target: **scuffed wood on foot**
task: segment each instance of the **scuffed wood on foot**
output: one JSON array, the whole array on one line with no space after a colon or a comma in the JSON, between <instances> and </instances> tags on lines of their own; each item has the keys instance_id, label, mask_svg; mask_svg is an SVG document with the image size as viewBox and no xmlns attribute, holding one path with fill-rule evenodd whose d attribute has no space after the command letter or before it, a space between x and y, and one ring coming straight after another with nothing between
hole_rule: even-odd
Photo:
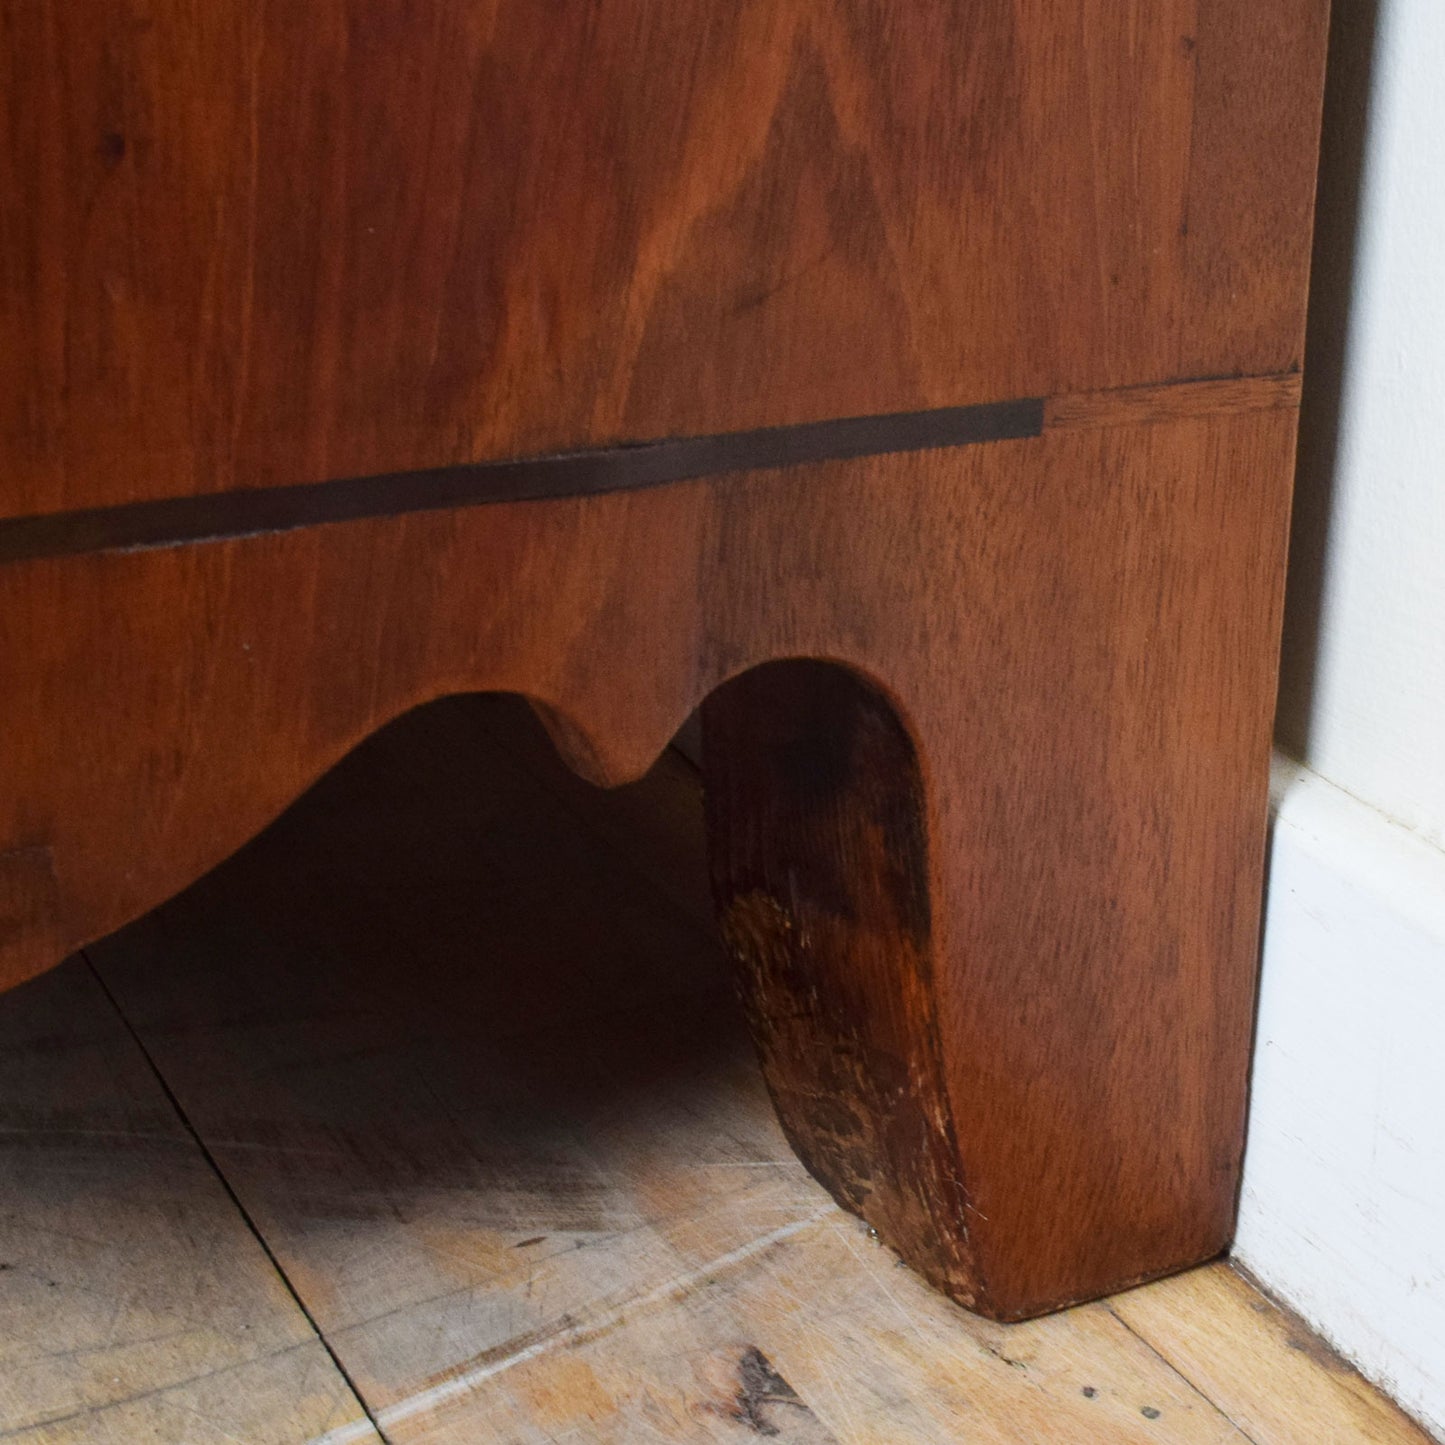
<instances>
[{"instance_id":1,"label":"scuffed wood on foot","mask_svg":"<svg viewBox=\"0 0 1445 1445\"><path fill-rule=\"evenodd\" d=\"M723 686L703 706L706 791L715 895L723 937L734 960L751 1029L784 1130L809 1169L837 1199L893 1241L906 1241L910 1262L963 1303L973 1304L979 1290L967 1240L965 1198L938 1048L924 798L914 746L888 699L857 675L827 664L796 661L765 665Z\"/></svg>"}]
</instances>

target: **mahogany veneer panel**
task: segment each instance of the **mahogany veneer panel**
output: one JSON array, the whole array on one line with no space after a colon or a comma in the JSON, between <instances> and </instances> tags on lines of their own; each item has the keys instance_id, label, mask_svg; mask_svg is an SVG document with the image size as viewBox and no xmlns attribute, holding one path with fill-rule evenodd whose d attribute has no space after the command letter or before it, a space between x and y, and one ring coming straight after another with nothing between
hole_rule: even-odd
<instances>
[{"instance_id":1,"label":"mahogany veneer panel","mask_svg":"<svg viewBox=\"0 0 1445 1445\"><path fill-rule=\"evenodd\" d=\"M0 0L0 516L410 469L588 445L1211 376L1282 373L1299 367L1326 0L929 0L901 7L876 0L554 0L318 0L304 5L243 0Z\"/></svg>"}]
</instances>

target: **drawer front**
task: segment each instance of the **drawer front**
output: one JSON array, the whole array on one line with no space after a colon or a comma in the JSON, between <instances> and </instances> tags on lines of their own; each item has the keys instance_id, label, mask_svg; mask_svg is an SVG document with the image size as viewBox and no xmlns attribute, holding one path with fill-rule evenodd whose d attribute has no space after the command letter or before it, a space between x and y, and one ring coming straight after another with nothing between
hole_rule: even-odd
<instances>
[{"instance_id":1,"label":"drawer front","mask_svg":"<svg viewBox=\"0 0 1445 1445\"><path fill-rule=\"evenodd\" d=\"M1084 391L1193 377L1284 373L1300 362L1325 0L1026 0L728 0L315 0L307 6L242 0L99 0L79 6L0 0L0 193L0 518L391 472L648 439Z\"/></svg>"}]
</instances>

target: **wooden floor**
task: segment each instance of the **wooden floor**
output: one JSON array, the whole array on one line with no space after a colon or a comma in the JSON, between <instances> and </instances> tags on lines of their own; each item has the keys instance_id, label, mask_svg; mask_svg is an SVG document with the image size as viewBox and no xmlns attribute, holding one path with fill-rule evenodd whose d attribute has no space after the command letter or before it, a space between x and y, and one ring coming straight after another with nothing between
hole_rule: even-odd
<instances>
[{"instance_id":1,"label":"wooden floor","mask_svg":"<svg viewBox=\"0 0 1445 1445\"><path fill-rule=\"evenodd\" d=\"M600 795L563 772L515 704L471 699L440 703L375 737L249 850L166 908L0 1002L0 1439L40 1442L624 1442L1102 1442L1421 1442L1427 1437L1223 1264L1040 1322L1003 1328L973 1318L932 1293L803 1174L778 1132L734 1010L706 904L696 776L674 755L636 787Z\"/></svg>"}]
</instances>

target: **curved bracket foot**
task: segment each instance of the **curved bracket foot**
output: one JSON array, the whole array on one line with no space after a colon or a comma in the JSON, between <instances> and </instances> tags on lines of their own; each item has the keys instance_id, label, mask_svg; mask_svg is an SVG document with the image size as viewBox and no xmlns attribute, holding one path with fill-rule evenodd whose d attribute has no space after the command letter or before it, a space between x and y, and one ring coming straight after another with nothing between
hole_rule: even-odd
<instances>
[{"instance_id":1,"label":"curved bracket foot","mask_svg":"<svg viewBox=\"0 0 1445 1445\"><path fill-rule=\"evenodd\" d=\"M980 1286L968 1241L967 1208L939 1049L922 783L912 741L883 694L839 666L795 660L762 666L719 689L703 706L707 812L715 893L723 937L737 965L740 989L768 1084L785 1131L808 1168L843 1205L866 1219L929 1279L965 1304L975 1304Z\"/></svg>"}]
</instances>

